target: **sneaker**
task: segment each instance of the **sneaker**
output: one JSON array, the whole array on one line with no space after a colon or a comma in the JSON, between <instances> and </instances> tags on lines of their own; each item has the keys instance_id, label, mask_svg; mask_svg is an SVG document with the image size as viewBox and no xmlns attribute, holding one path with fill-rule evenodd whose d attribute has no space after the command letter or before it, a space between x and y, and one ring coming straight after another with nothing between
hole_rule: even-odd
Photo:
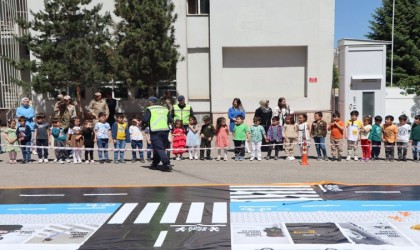
<instances>
[{"instance_id":1,"label":"sneaker","mask_svg":"<svg viewBox=\"0 0 420 250\"><path fill-rule=\"evenodd\" d=\"M224 155L226 156L222 159L225 161L229 160L228 159L227 155Z\"/></svg>"},{"instance_id":2,"label":"sneaker","mask_svg":"<svg viewBox=\"0 0 420 250\"><path fill-rule=\"evenodd\" d=\"M253 161L254 159L254 157L252 157L251 156L250 161Z\"/></svg>"},{"instance_id":3,"label":"sneaker","mask_svg":"<svg viewBox=\"0 0 420 250\"><path fill-rule=\"evenodd\" d=\"M134 163L136 162L136 159L132 159L131 162Z\"/></svg>"},{"instance_id":4,"label":"sneaker","mask_svg":"<svg viewBox=\"0 0 420 250\"><path fill-rule=\"evenodd\" d=\"M342 159L343 158L339 157L338 156L337 161L341 161Z\"/></svg>"},{"instance_id":5,"label":"sneaker","mask_svg":"<svg viewBox=\"0 0 420 250\"><path fill-rule=\"evenodd\" d=\"M394 162L394 158L390 158L390 161L393 162Z\"/></svg>"},{"instance_id":6,"label":"sneaker","mask_svg":"<svg viewBox=\"0 0 420 250\"><path fill-rule=\"evenodd\" d=\"M49 161L46 157L44 160L44 163L48 163Z\"/></svg>"},{"instance_id":7,"label":"sneaker","mask_svg":"<svg viewBox=\"0 0 420 250\"><path fill-rule=\"evenodd\" d=\"M242 157L241 155L239 158L239 161L243 161L244 159L243 155Z\"/></svg>"},{"instance_id":8,"label":"sneaker","mask_svg":"<svg viewBox=\"0 0 420 250\"><path fill-rule=\"evenodd\" d=\"M290 158L292 157L289 156L285 159L290 161Z\"/></svg>"},{"instance_id":9,"label":"sneaker","mask_svg":"<svg viewBox=\"0 0 420 250\"><path fill-rule=\"evenodd\" d=\"M119 161L118 160L114 160L113 163L115 164L119 164Z\"/></svg>"},{"instance_id":10,"label":"sneaker","mask_svg":"<svg viewBox=\"0 0 420 250\"><path fill-rule=\"evenodd\" d=\"M321 161L322 158L319 156L317 157L317 161Z\"/></svg>"},{"instance_id":11,"label":"sneaker","mask_svg":"<svg viewBox=\"0 0 420 250\"><path fill-rule=\"evenodd\" d=\"M334 157L332 157L331 161L336 161L336 158Z\"/></svg>"},{"instance_id":12,"label":"sneaker","mask_svg":"<svg viewBox=\"0 0 420 250\"><path fill-rule=\"evenodd\" d=\"M347 156L346 160L349 161L351 160L351 156Z\"/></svg>"},{"instance_id":13,"label":"sneaker","mask_svg":"<svg viewBox=\"0 0 420 250\"><path fill-rule=\"evenodd\" d=\"M199 158L198 157L194 157L195 160L199 160Z\"/></svg>"},{"instance_id":14,"label":"sneaker","mask_svg":"<svg viewBox=\"0 0 420 250\"><path fill-rule=\"evenodd\" d=\"M277 155L276 157L275 155L274 160L278 160L279 159Z\"/></svg>"},{"instance_id":15,"label":"sneaker","mask_svg":"<svg viewBox=\"0 0 420 250\"><path fill-rule=\"evenodd\" d=\"M74 158L73 161L74 164L77 164L78 163L77 159Z\"/></svg>"},{"instance_id":16,"label":"sneaker","mask_svg":"<svg viewBox=\"0 0 420 250\"><path fill-rule=\"evenodd\" d=\"M194 160L193 157L189 157L190 160Z\"/></svg>"},{"instance_id":17,"label":"sneaker","mask_svg":"<svg viewBox=\"0 0 420 250\"><path fill-rule=\"evenodd\" d=\"M204 157L200 157L200 160L204 161L206 159Z\"/></svg>"},{"instance_id":18,"label":"sneaker","mask_svg":"<svg viewBox=\"0 0 420 250\"><path fill-rule=\"evenodd\" d=\"M220 156L217 156L216 161L220 161Z\"/></svg>"},{"instance_id":19,"label":"sneaker","mask_svg":"<svg viewBox=\"0 0 420 250\"><path fill-rule=\"evenodd\" d=\"M120 159L119 162L123 164L127 162L123 159Z\"/></svg>"},{"instance_id":20,"label":"sneaker","mask_svg":"<svg viewBox=\"0 0 420 250\"><path fill-rule=\"evenodd\" d=\"M105 161L108 163L112 163L112 160L108 159Z\"/></svg>"},{"instance_id":21,"label":"sneaker","mask_svg":"<svg viewBox=\"0 0 420 250\"><path fill-rule=\"evenodd\" d=\"M182 159L180 157L176 157L176 160L179 161Z\"/></svg>"},{"instance_id":22,"label":"sneaker","mask_svg":"<svg viewBox=\"0 0 420 250\"><path fill-rule=\"evenodd\" d=\"M64 161L60 159L58 162L60 164L64 164L65 162Z\"/></svg>"},{"instance_id":23,"label":"sneaker","mask_svg":"<svg viewBox=\"0 0 420 250\"><path fill-rule=\"evenodd\" d=\"M95 163L95 160L92 160L90 161L92 165L93 164Z\"/></svg>"},{"instance_id":24,"label":"sneaker","mask_svg":"<svg viewBox=\"0 0 420 250\"><path fill-rule=\"evenodd\" d=\"M292 161L296 159L294 156L291 156L290 160Z\"/></svg>"},{"instance_id":25,"label":"sneaker","mask_svg":"<svg viewBox=\"0 0 420 250\"><path fill-rule=\"evenodd\" d=\"M239 156L235 156L235 161L238 161L239 160Z\"/></svg>"},{"instance_id":26,"label":"sneaker","mask_svg":"<svg viewBox=\"0 0 420 250\"><path fill-rule=\"evenodd\" d=\"M57 162L58 160L59 159L54 159L53 163L54 162Z\"/></svg>"},{"instance_id":27,"label":"sneaker","mask_svg":"<svg viewBox=\"0 0 420 250\"><path fill-rule=\"evenodd\" d=\"M145 163L145 160L144 159L140 159L140 161L141 163Z\"/></svg>"},{"instance_id":28,"label":"sneaker","mask_svg":"<svg viewBox=\"0 0 420 250\"><path fill-rule=\"evenodd\" d=\"M270 160L271 158L271 156L266 156L265 158L266 160Z\"/></svg>"},{"instance_id":29,"label":"sneaker","mask_svg":"<svg viewBox=\"0 0 420 250\"><path fill-rule=\"evenodd\" d=\"M88 164L91 162L88 160L86 160L85 163Z\"/></svg>"},{"instance_id":30,"label":"sneaker","mask_svg":"<svg viewBox=\"0 0 420 250\"><path fill-rule=\"evenodd\" d=\"M261 158L257 158L258 161L261 161Z\"/></svg>"},{"instance_id":31,"label":"sneaker","mask_svg":"<svg viewBox=\"0 0 420 250\"><path fill-rule=\"evenodd\" d=\"M43 158L39 159L38 163L39 161L39 163L43 163L43 159L41 159Z\"/></svg>"},{"instance_id":32,"label":"sneaker","mask_svg":"<svg viewBox=\"0 0 420 250\"><path fill-rule=\"evenodd\" d=\"M105 162L105 160L101 159L99 162L100 164L104 164Z\"/></svg>"},{"instance_id":33,"label":"sneaker","mask_svg":"<svg viewBox=\"0 0 420 250\"><path fill-rule=\"evenodd\" d=\"M356 161L358 161L359 160L357 156L355 156L354 159Z\"/></svg>"},{"instance_id":34,"label":"sneaker","mask_svg":"<svg viewBox=\"0 0 420 250\"><path fill-rule=\"evenodd\" d=\"M369 158L365 158L365 162L368 162L369 160Z\"/></svg>"},{"instance_id":35,"label":"sneaker","mask_svg":"<svg viewBox=\"0 0 420 250\"><path fill-rule=\"evenodd\" d=\"M26 164L27 162L23 160L22 159L21 164Z\"/></svg>"},{"instance_id":36,"label":"sneaker","mask_svg":"<svg viewBox=\"0 0 420 250\"><path fill-rule=\"evenodd\" d=\"M147 158L147 160L148 162L152 162L152 159L151 158Z\"/></svg>"},{"instance_id":37,"label":"sneaker","mask_svg":"<svg viewBox=\"0 0 420 250\"><path fill-rule=\"evenodd\" d=\"M210 156L205 158L207 159L205 160L212 160L214 159Z\"/></svg>"},{"instance_id":38,"label":"sneaker","mask_svg":"<svg viewBox=\"0 0 420 250\"><path fill-rule=\"evenodd\" d=\"M34 150L33 149L32 154L37 155L38 154L36 150Z\"/></svg>"},{"instance_id":39,"label":"sneaker","mask_svg":"<svg viewBox=\"0 0 420 250\"><path fill-rule=\"evenodd\" d=\"M324 161L329 161L328 157L326 156L322 159L324 159Z\"/></svg>"},{"instance_id":40,"label":"sneaker","mask_svg":"<svg viewBox=\"0 0 420 250\"><path fill-rule=\"evenodd\" d=\"M70 159L66 159L66 162L69 163L72 161Z\"/></svg>"}]
</instances>

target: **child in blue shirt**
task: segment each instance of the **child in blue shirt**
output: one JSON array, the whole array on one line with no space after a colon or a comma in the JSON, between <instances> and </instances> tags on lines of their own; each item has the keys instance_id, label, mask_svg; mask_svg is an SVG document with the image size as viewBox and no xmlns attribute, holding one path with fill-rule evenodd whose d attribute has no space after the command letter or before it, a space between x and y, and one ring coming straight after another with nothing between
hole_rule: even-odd
<instances>
[{"instance_id":1,"label":"child in blue shirt","mask_svg":"<svg viewBox=\"0 0 420 250\"><path fill-rule=\"evenodd\" d=\"M23 164L30 163L31 161L31 152L30 148L32 139L32 133L31 129L29 125L26 125L26 117L22 116L18 118L19 126L16 131L16 134L18 138L18 141L21 146L22 154L23 158L21 163Z\"/></svg>"},{"instance_id":2,"label":"child in blue shirt","mask_svg":"<svg viewBox=\"0 0 420 250\"><path fill-rule=\"evenodd\" d=\"M98 115L99 120L95 125L95 140L99 149L98 153L99 159L101 164L105 163L105 161L109 163L111 162L108 157L108 147L109 139L112 138L110 125L106 121L106 117L105 113L101 112Z\"/></svg>"}]
</instances>

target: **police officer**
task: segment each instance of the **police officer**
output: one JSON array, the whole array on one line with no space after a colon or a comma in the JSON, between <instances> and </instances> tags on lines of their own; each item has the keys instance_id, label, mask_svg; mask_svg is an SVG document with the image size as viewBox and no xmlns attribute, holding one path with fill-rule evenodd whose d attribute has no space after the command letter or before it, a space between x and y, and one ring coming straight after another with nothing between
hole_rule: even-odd
<instances>
[{"instance_id":1,"label":"police officer","mask_svg":"<svg viewBox=\"0 0 420 250\"><path fill-rule=\"evenodd\" d=\"M172 116L174 119L175 120L179 120L183 123L185 131L187 131L189 123L189 117L194 114L191 106L185 103L185 98L183 95L179 95L181 96L178 96L178 104L174 105L173 107Z\"/></svg>"},{"instance_id":2,"label":"police officer","mask_svg":"<svg viewBox=\"0 0 420 250\"><path fill-rule=\"evenodd\" d=\"M163 170L168 172L172 170L170 163L170 159L166 153L166 149L169 144L168 138L170 129L169 130L169 125L172 121L172 118L167 108L158 104L158 98L151 96L153 97L149 97L149 107L146 108L145 113L143 117L143 121L149 126L152 146L153 150L153 160L150 169L156 170L158 165L161 160L163 164Z\"/></svg>"}]
</instances>

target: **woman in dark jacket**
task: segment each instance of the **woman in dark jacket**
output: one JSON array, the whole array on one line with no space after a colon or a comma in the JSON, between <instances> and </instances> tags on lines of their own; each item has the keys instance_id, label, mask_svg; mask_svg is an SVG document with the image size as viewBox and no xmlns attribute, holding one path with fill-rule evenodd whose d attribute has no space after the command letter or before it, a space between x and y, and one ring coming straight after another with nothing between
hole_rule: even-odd
<instances>
[{"instance_id":1,"label":"woman in dark jacket","mask_svg":"<svg viewBox=\"0 0 420 250\"><path fill-rule=\"evenodd\" d=\"M265 132L267 133L269 126L270 128L271 123L271 119L273 114L272 110L269 106L269 101L267 100L262 100L259 102L260 106L255 112L255 116L257 116L261 118L261 122L260 125L264 127ZM263 146L267 144L265 140L263 140L262 143L263 147L261 148L263 152L266 152L268 148Z\"/></svg>"}]
</instances>

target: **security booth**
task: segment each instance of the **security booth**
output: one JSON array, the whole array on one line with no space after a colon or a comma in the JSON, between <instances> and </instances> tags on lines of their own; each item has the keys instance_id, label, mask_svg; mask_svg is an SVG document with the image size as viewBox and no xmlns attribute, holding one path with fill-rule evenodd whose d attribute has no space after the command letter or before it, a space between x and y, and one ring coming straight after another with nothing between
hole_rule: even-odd
<instances>
[{"instance_id":1,"label":"security booth","mask_svg":"<svg viewBox=\"0 0 420 250\"><path fill-rule=\"evenodd\" d=\"M385 116L386 84L386 45L390 45L392 42L382 41L351 39L343 39L338 41L339 51L339 101L338 106L343 120L350 120L350 112L354 110L358 110L361 120L363 116L370 115L373 117L377 115Z\"/></svg>"}]
</instances>

